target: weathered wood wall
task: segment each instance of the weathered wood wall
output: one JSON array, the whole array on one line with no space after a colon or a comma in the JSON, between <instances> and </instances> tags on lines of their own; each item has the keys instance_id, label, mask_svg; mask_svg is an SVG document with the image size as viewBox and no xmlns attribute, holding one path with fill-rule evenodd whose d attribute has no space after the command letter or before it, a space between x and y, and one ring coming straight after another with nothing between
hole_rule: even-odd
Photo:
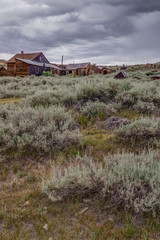
<instances>
[{"instance_id":1,"label":"weathered wood wall","mask_svg":"<svg viewBox=\"0 0 160 240\"><path fill-rule=\"evenodd\" d=\"M8 76L8 73L6 69L2 67L0 70L0 76Z\"/></svg>"},{"instance_id":2,"label":"weathered wood wall","mask_svg":"<svg viewBox=\"0 0 160 240\"><path fill-rule=\"evenodd\" d=\"M16 64L14 63L7 63L8 76L17 76L15 75L16 69Z\"/></svg>"},{"instance_id":3,"label":"weathered wood wall","mask_svg":"<svg viewBox=\"0 0 160 240\"><path fill-rule=\"evenodd\" d=\"M27 64L18 60L17 59L15 64L16 66L16 71L15 72L16 76L25 77L25 76L29 76L30 75L29 70L29 64Z\"/></svg>"}]
</instances>

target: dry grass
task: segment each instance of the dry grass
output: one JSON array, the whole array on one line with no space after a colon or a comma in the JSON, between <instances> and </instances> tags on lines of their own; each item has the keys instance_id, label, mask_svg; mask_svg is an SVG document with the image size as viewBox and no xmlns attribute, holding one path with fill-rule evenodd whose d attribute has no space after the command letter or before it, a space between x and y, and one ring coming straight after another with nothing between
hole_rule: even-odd
<instances>
[{"instance_id":1,"label":"dry grass","mask_svg":"<svg viewBox=\"0 0 160 240\"><path fill-rule=\"evenodd\" d=\"M0 105L3 104L12 103L16 104L20 102L22 100L19 98L6 98L4 99L0 99Z\"/></svg>"},{"instance_id":2,"label":"dry grass","mask_svg":"<svg viewBox=\"0 0 160 240\"><path fill-rule=\"evenodd\" d=\"M37 240L59 240L82 239L89 240L124 239L158 239L160 230L159 223L156 219L139 220L135 216L133 217L128 213L120 212L114 212L113 208L108 208L107 205L102 202L95 200L83 202L76 198L74 202L51 203L41 192L40 187L42 177L47 177L50 173L50 167L51 161L49 161L45 164L42 162L36 163L32 161L25 162L24 160L11 162L6 160L0 163L0 240L28 240L32 239Z\"/></svg>"}]
</instances>

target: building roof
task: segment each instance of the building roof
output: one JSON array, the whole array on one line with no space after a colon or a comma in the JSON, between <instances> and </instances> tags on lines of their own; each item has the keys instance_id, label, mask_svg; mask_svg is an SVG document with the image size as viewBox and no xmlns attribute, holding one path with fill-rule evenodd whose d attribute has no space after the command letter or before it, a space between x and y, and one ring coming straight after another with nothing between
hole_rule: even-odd
<instances>
[{"instance_id":1,"label":"building roof","mask_svg":"<svg viewBox=\"0 0 160 240\"><path fill-rule=\"evenodd\" d=\"M45 63L34 61L32 61L27 59L15 58L18 60L28 64L31 65L42 67L51 68L59 70L64 70L52 64Z\"/></svg>"},{"instance_id":2,"label":"building roof","mask_svg":"<svg viewBox=\"0 0 160 240\"><path fill-rule=\"evenodd\" d=\"M5 70L7 70L7 66L2 66L0 69L1 71L4 67Z\"/></svg>"},{"instance_id":3,"label":"building roof","mask_svg":"<svg viewBox=\"0 0 160 240\"><path fill-rule=\"evenodd\" d=\"M69 64L66 66L66 70L72 70L84 68L87 68L90 63L88 62L86 63L81 63L73 64Z\"/></svg>"},{"instance_id":4,"label":"building roof","mask_svg":"<svg viewBox=\"0 0 160 240\"><path fill-rule=\"evenodd\" d=\"M104 66L97 66L99 70L108 69L112 69L110 67Z\"/></svg>"},{"instance_id":5,"label":"building roof","mask_svg":"<svg viewBox=\"0 0 160 240\"><path fill-rule=\"evenodd\" d=\"M127 74L124 72L120 72L114 77L116 78L120 77L124 78L128 78Z\"/></svg>"},{"instance_id":6,"label":"building roof","mask_svg":"<svg viewBox=\"0 0 160 240\"><path fill-rule=\"evenodd\" d=\"M37 56L41 54L41 52L33 53L22 53L22 52L19 54L17 54L12 57L12 58L7 61L7 63L11 63L15 62L15 59L18 58L23 59L34 60Z\"/></svg>"}]
</instances>

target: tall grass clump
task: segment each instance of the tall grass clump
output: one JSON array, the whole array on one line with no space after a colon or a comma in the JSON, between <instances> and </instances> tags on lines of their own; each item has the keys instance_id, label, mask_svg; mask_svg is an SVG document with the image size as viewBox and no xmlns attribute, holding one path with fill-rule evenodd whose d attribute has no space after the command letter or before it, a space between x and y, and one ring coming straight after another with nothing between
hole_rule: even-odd
<instances>
[{"instance_id":1,"label":"tall grass clump","mask_svg":"<svg viewBox=\"0 0 160 240\"><path fill-rule=\"evenodd\" d=\"M54 169L51 179L42 182L42 191L53 201L63 200L67 198L82 197L80 198L98 196L100 200L105 199L107 205L111 204L112 207L128 209L132 210L138 213L151 212L154 214L159 213L160 209L160 160L159 153L150 150L148 153L143 152L137 156L133 153L117 154L105 157L103 163L98 163L86 156L80 159L75 159L78 161L73 166L73 164L62 170L60 169Z\"/></svg>"},{"instance_id":2,"label":"tall grass clump","mask_svg":"<svg viewBox=\"0 0 160 240\"><path fill-rule=\"evenodd\" d=\"M82 143L82 138L79 132L77 124L73 117L71 115L64 107L53 106L45 109L41 107L37 109L29 108L15 108L13 111L9 111L7 116L0 120L0 147L4 149L16 149L22 151L25 149L43 152L50 152L58 150L63 150L70 147L80 147Z\"/></svg>"}]
</instances>

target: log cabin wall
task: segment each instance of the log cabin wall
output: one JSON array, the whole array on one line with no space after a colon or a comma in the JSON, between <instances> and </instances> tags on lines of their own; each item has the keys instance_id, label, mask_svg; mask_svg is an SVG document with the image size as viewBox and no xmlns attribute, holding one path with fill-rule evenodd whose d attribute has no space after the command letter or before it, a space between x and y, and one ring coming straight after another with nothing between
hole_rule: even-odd
<instances>
[{"instance_id":1,"label":"log cabin wall","mask_svg":"<svg viewBox=\"0 0 160 240\"><path fill-rule=\"evenodd\" d=\"M8 72L7 71L3 66L0 70L0 76L8 76Z\"/></svg>"},{"instance_id":2,"label":"log cabin wall","mask_svg":"<svg viewBox=\"0 0 160 240\"><path fill-rule=\"evenodd\" d=\"M27 64L18 60L17 59L15 64L16 66L16 71L15 72L16 76L25 77L25 76L29 76L30 75L29 70L29 64Z\"/></svg>"},{"instance_id":3,"label":"log cabin wall","mask_svg":"<svg viewBox=\"0 0 160 240\"><path fill-rule=\"evenodd\" d=\"M13 63L7 63L8 76L16 76L16 72L15 74L16 70L16 65L13 61Z\"/></svg>"}]
</instances>

